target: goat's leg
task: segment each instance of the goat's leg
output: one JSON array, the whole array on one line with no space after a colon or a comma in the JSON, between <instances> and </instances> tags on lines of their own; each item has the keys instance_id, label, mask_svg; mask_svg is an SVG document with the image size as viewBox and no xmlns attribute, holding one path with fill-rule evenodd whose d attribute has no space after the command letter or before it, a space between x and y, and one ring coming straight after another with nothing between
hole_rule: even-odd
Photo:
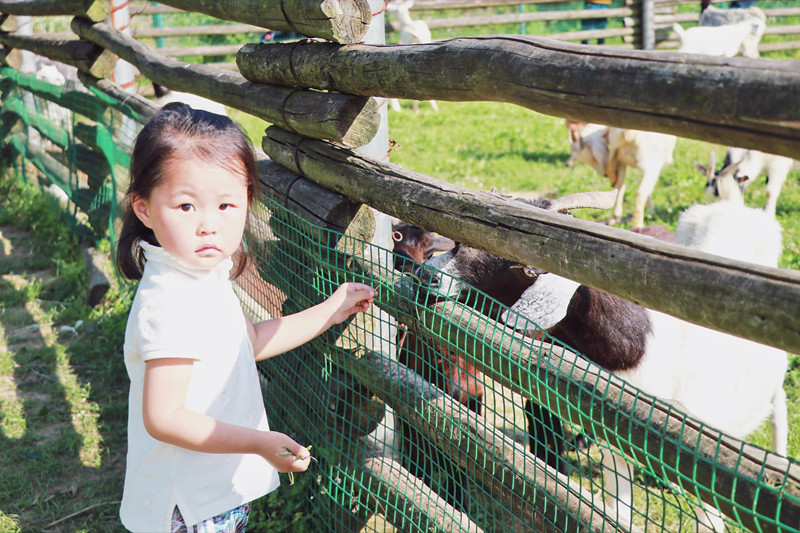
<instances>
[{"instance_id":1,"label":"goat's leg","mask_svg":"<svg viewBox=\"0 0 800 533\"><path fill-rule=\"evenodd\" d=\"M724 533L725 529L723 517L717 509L708 504L704 503L702 505L695 508L695 513L698 519L697 528L698 533Z\"/></svg>"},{"instance_id":2,"label":"goat's leg","mask_svg":"<svg viewBox=\"0 0 800 533\"><path fill-rule=\"evenodd\" d=\"M621 525L630 526L632 518L632 488L630 468L625 458L621 453L603 445L601 449L604 483L604 489L606 504L614 510L618 521Z\"/></svg>"},{"instance_id":3,"label":"goat's leg","mask_svg":"<svg viewBox=\"0 0 800 533\"><path fill-rule=\"evenodd\" d=\"M430 104L433 111L439 111L439 108L436 100L429 100Z\"/></svg>"},{"instance_id":4,"label":"goat's leg","mask_svg":"<svg viewBox=\"0 0 800 533\"><path fill-rule=\"evenodd\" d=\"M612 216L609 220L609 224L617 224L621 222L623 210L623 203L626 187L624 180L624 167L619 173L619 177L617 180L617 185L616 187L618 191L612 213Z\"/></svg>"},{"instance_id":5,"label":"goat's leg","mask_svg":"<svg viewBox=\"0 0 800 533\"><path fill-rule=\"evenodd\" d=\"M660 168L644 168L641 182L636 194L634 212L632 222L633 228L640 228L644 226L643 220L646 205L652 194L660 173Z\"/></svg>"},{"instance_id":6,"label":"goat's leg","mask_svg":"<svg viewBox=\"0 0 800 533\"><path fill-rule=\"evenodd\" d=\"M788 169L775 169L778 171L769 170L766 186L766 200L765 211L774 217L776 213L777 200L788 173Z\"/></svg>"},{"instance_id":7,"label":"goat's leg","mask_svg":"<svg viewBox=\"0 0 800 533\"><path fill-rule=\"evenodd\" d=\"M781 386L774 392L772 403L773 410L771 419L772 423L773 439L773 450L777 453L784 457L788 455L788 420L785 389Z\"/></svg>"},{"instance_id":8,"label":"goat's leg","mask_svg":"<svg viewBox=\"0 0 800 533\"><path fill-rule=\"evenodd\" d=\"M540 459L544 460L548 465L563 474L567 474L566 461L562 458L565 450L565 439L561 420L550 411L533 401L527 400L525 406L525 413L528 425L529 445L531 453Z\"/></svg>"},{"instance_id":9,"label":"goat's leg","mask_svg":"<svg viewBox=\"0 0 800 533\"><path fill-rule=\"evenodd\" d=\"M394 98L390 98L392 99L389 99L390 105L393 111L398 111L396 112L402 111L402 108L398 99Z\"/></svg>"}]
</instances>

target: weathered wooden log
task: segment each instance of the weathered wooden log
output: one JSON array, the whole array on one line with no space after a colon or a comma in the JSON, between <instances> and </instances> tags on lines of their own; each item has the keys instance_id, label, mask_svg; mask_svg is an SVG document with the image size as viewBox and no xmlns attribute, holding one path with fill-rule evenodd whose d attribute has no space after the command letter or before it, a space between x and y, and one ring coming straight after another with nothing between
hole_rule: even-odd
<instances>
[{"instance_id":1,"label":"weathered wooden log","mask_svg":"<svg viewBox=\"0 0 800 533\"><path fill-rule=\"evenodd\" d=\"M764 267L726 259L680 246L661 242L620 229L534 208L529 205L457 186L387 163L378 162L329 143L303 139L294 134L271 126L263 140L264 151L275 161L306 176L321 185L388 214L475 247L524 263L539 267L650 308L702 325L800 354L800 329L796 325L800 313L800 272Z\"/></svg>"},{"instance_id":2,"label":"weathered wooden log","mask_svg":"<svg viewBox=\"0 0 800 533\"><path fill-rule=\"evenodd\" d=\"M95 77L79 71L78 78L84 85L96 88L103 93L109 96L115 102L120 104L114 107L132 118L142 121L147 119L159 109L158 105L151 101L137 94L126 92L114 83L107 80ZM131 109L135 114L129 113Z\"/></svg>"},{"instance_id":3,"label":"weathered wooden log","mask_svg":"<svg viewBox=\"0 0 800 533\"><path fill-rule=\"evenodd\" d=\"M0 50L0 65L6 66L15 69L19 69L22 64L22 55L20 50L3 46Z\"/></svg>"},{"instance_id":4,"label":"weathered wooden log","mask_svg":"<svg viewBox=\"0 0 800 533\"><path fill-rule=\"evenodd\" d=\"M372 14L367 0L358 0L343 2L339 0L239 0L235 2L223 2L212 0L166 0L162 3L176 8L204 13L217 18L250 24L276 30L293 31L309 37L316 37L347 44L360 42L368 30L372 18Z\"/></svg>"},{"instance_id":5,"label":"weathered wooden log","mask_svg":"<svg viewBox=\"0 0 800 533\"><path fill-rule=\"evenodd\" d=\"M113 72L117 57L113 53L95 44L78 40L59 40L38 38L3 32L0 32L0 41L5 47L24 49L49 58L56 61L77 67L80 70L98 78L109 77Z\"/></svg>"},{"instance_id":6,"label":"weathered wooden log","mask_svg":"<svg viewBox=\"0 0 800 533\"><path fill-rule=\"evenodd\" d=\"M249 82L237 73L224 71L208 66L182 62L162 57L147 46L103 23L93 24L76 17L72 22L72 28L80 37L103 47L136 66L143 75L156 82L175 90L193 93L257 116L271 123L283 125L287 128L311 137L329 139L354 147L360 146L370 141L378 131L379 115L377 103L371 98L332 93L296 90Z\"/></svg>"},{"instance_id":7,"label":"weathered wooden log","mask_svg":"<svg viewBox=\"0 0 800 533\"><path fill-rule=\"evenodd\" d=\"M258 158L258 166L259 180L261 184L261 193L281 204L313 224L340 232L344 232L347 226L353 219L361 204L353 201L346 197L318 185L312 181L287 169L283 166L263 156Z\"/></svg>"},{"instance_id":8,"label":"weathered wooden log","mask_svg":"<svg viewBox=\"0 0 800 533\"><path fill-rule=\"evenodd\" d=\"M289 45L246 44L236 57L239 68L245 78L266 83L341 91L346 93L418 100L431 99L461 101L479 100L502 101L517 104L549 115L622 127L661 132L723 144L759 149L796 158L800 156L800 61L718 57L650 51L631 51L579 45L544 38L499 36L465 38L410 46L340 45L312 41Z\"/></svg>"},{"instance_id":9,"label":"weathered wooden log","mask_svg":"<svg viewBox=\"0 0 800 533\"><path fill-rule=\"evenodd\" d=\"M102 21L111 13L111 2L107 0L30 0L22 2L18 0L0 0L0 13L11 15L50 16L64 15L73 16L80 16L93 21Z\"/></svg>"},{"instance_id":10,"label":"weathered wooden log","mask_svg":"<svg viewBox=\"0 0 800 533\"><path fill-rule=\"evenodd\" d=\"M369 495L370 499L366 504L374 503L376 494L379 501L388 501L394 504L385 508L384 515L387 521L399 529L410 521L416 531L466 532L480 533L484 530L470 520L469 516L454 509L435 492L423 482L409 473L400 463L378 455L367 458L358 468L369 475L368 480L358 480L363 486L362 494Z\"/></svg>"}]
</instances>

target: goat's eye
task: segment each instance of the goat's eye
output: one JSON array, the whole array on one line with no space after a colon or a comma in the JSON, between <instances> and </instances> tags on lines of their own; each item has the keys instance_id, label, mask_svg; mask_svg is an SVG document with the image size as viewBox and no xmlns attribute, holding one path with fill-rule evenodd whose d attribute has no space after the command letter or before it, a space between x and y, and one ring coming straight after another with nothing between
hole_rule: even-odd
<instances>
[{"instance_id":1,"label":"goat's eye","mask_svg":"<svg viewBox=\"0 0 800 533\"><path fill-rule=\"evenodd\" d=\"M523 272L526 276L530 278L534 278L538 276L539 272L533 267L529 266L524 266L523 268Z\"/></svg>"}]
</instances>

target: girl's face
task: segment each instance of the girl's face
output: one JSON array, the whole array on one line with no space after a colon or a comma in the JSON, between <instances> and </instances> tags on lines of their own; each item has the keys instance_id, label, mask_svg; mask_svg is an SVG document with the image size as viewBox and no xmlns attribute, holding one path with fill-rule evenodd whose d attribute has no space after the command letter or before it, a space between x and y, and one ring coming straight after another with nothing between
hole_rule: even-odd
<instances>
[{"instance_id":1,"label":"girl's face","mask_svg":"<svg viewBox=\"0 0 800 533\"><path fill-rule=\"evenodd\" d=\"M133 212L148 228L152 229L160 245L171 255L187 266L202 269L213 269L236 251L242 239L248 211L247 183L243 174L197 159L176 159L168 164L163 181L152 190L149 198L132 198Z\"/></svg>"}]
</instances>

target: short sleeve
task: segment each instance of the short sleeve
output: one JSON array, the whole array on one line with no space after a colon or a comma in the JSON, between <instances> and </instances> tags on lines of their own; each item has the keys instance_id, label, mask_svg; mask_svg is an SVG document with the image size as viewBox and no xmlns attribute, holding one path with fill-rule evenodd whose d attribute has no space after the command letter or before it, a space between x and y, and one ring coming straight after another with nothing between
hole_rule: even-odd
<instances>
[{"instance_id":1,"label":"short sleeve","mask_svg":"<svg viewBox=\"0 0 800 533\"><path fill-rule=\"evenodd\" d=\"M164 305L148 304L141 308L137 318L139 334L139 353L144 361L162 358L185 358L202 360L207 352L209 327L207 311L190 298Z\"/></svg>"}]
</instances>

